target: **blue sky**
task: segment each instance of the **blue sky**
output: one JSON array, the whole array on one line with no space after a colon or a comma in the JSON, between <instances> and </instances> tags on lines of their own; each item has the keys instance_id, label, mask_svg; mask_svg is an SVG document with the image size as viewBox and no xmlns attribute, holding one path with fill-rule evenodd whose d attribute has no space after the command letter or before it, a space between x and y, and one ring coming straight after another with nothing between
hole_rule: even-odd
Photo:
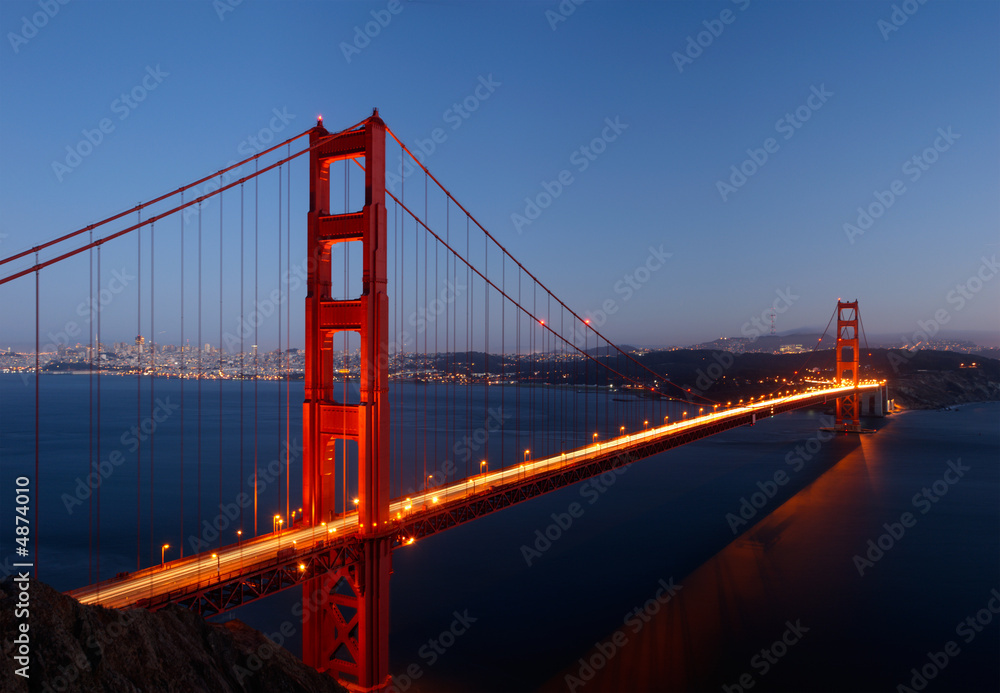
<instances>
[{"instance_id":1,"label":"blue sky","mask_svg":"<svg viewBox=\"0 0 1000 693\"><path fill-rule=\"evenodd\" d=\"M993 278L998 245L1000 163L1000 4L987 0L884 2L584 2L314 2L195 0L132 3L92 0L4 1L0 6L0 255L5 257L222 168L279 111L289 120L282 136L309 129L320 112L330 130L358 122L376 105L387 124L411 146L441 127L447 135L426 164L511 252L579 313L594 311L610 299L616 308L601 330L615 342L648 345L683 344L738 334L753 317L768 313L783 294L778 330L824 326L838 298L859 298L867 332L910 336L933 319L947 329L998 332L1000 281ZM43 296L55 307L43 316L42 332L59 331L87 291L87 263L42 274ZM33 342L34 283L28 278L0 287L0 347ZM115 128L69 173L52 167L105 117ZM565 169L573 180L530 225L516 218ZM452 109L485 81L492 89L468 118L456 118ZM304 188L293 210L293 258L304 253ZM114 101L148 77L146 99L127 109ZM857 211L881 204L895 187L892 203L865 229ZM580 150L604 133L614 135L583 168ZM106 342L135 336L125 318L106 327ZM671 255L656 272L635 274L656 250ZM389 20L366 45L355 37L379 17Z\"/></svg>"}]
</instances>

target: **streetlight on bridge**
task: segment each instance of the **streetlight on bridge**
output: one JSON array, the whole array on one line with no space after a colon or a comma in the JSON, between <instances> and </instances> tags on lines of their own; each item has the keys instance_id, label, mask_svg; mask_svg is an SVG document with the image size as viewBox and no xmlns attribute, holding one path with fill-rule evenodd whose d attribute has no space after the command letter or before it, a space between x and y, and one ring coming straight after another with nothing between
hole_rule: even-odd
<instances>
[{"instance_id":1,"label":"streetlight on bridge","mask_svg":"<svg viewBox=\"0 0 1000 693\"><path fill-rule=\"evenodd\" d=\"M163 544L161 547L161 568L164 567L164 558L165 550L169 549L171 545L167 544Z\"/></svg>"}]
</instances>

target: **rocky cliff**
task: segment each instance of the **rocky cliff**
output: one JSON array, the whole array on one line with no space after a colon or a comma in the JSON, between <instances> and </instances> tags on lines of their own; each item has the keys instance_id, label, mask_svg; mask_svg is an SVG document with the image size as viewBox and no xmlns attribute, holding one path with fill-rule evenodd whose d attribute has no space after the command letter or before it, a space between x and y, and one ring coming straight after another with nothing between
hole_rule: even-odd
<instances>
[{"instance_id":1,"label":"rocky cliff","mask_svg":"<svg viewBox=\"0 0 1000 693\"><path fill-rule=\"evenodd\" d=\"M931 409L971 402L1000 400L1000 380L993 380L977 369L966 369L957 371L931 371L914 373L897 377L890 381L889 396L894 399L896 406L905 409Z\"/></svg>"},{"instance_id":2,"label":"rocky cliff","mask_svg":"<svg viewBox=\"0 0 1000 693\"><path fill-rule=\"evenodd\" d=\"M24 620L14 614L19 591L11 577L0 583L0 636L4 655L0 659L0 691L13 693L86 692L130 693L147 692L181 693L204 692L220 693L341 692L345 690L331 678L319 673L239 620L217 626L182 608L172 607L155 612L140 610L122 611L84 605L36 580L31 580L29 592L30 679L14 674L21 664L14 660L14 641Z\"/></svg>"}]
</instances>

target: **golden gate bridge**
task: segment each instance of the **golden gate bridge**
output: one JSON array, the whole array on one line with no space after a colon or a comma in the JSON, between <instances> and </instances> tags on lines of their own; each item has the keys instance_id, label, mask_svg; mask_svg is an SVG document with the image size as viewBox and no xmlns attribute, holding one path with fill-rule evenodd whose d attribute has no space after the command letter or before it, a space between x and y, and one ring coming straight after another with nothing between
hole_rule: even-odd
<instances>
[{"instance_id":1,"label":"golden gate bridge","mask_svg":"<svg viewBox=\"0 0 1000 693\"><path fill-rule=\"evenodd\" d=\"M137 421L142 421L143 386L152 412L156 377L173 374L197 388L195 459L185 459L183 393L179 459L158 457L155 433L135 450L136 569L107 577L101 573L101 484L88 499L89 583L69 593L84 603L155 609L175 603L209 617L297 585L303 590L303 660L360 691L381 690L389 684L389 580L393 552L433 534L696 440L802 407L836 406L836 430L859 433L863 399L886 401L885 383L859 377L858 303L837 301L834 377L726 403L678 386L614 343L560 299L516 258L463 206L385 124L377 113L339 132L329 133L322 123L253 156L138 206L1 260L9 268L0 285L34 279L35 351L34 457L36 494L55 493L38 485L40 467L48 462L42 439L42 407L59 408L40 396L42 276L63 290L60 269L86 259L95 318L89 325L86 369L90 374L87 479L99 471L109 444L101 439L103 350L101 288L103 251L134 238L138 274L135 359ZM282 292L264 295L278 311L277 370L262 372L258 349L260 318L244 330L245 252L254 251L254 311L260 307L260 257L276 251L279 282L292 282L291 163L300 157L308 160L304 376L301 418L301 509L293 510L291 442L293 426L290 380L291 311ZM218 536L215 547L166 562L154 503L166 484L180 483L179 531L184 536L186 475L196 465L197 528L210 490L203 480L216 456L203 445L202 427L236 426L223 416L221 379L231 370L239 382L239 450L226 450L218 435L218 509L232 509L235 542ZM271 517L258 498L258 383L266 377L277 381L283 398L284 510ZM239 225L239 335L224 331L225 280L234 281L235 226ZM205 331L206 259L217 259L218 294L218 333ZM140 336L178 317L182 344L179 357ZM512 410L516 429L491 443L488 433L456 463L448 451L474 431L502 429ZM224 460L239 456L239 503L224 499ZM277 181L277 213L260 212L261 182L269 175ZM398 149L401 170L417 172L385 184L388 146ZM401 387L412 386L418 409L405 416L393 409ZM218 411L206 411L201 398L210 378L220 378ZM254 435L252 475L245 477L243 439L247 427ZM195 348L184 346L185 311L196 311ZM57 523L38 525L36 502L34 567L40 566L37 537L58 532ZM157 292L156 274L171 276L179 263L177 289ZM260 227L277 232L277 243L261 250ZM185 293L192 263L197 265L196 293ZM345 198L335 213L333 189L342 181ZM223 354L239 337L238 365ZM244 381L250 380L254 397L245 413ZM252 335L252 355L247 358L245 340Z\"/></svg>"}]
</instances>

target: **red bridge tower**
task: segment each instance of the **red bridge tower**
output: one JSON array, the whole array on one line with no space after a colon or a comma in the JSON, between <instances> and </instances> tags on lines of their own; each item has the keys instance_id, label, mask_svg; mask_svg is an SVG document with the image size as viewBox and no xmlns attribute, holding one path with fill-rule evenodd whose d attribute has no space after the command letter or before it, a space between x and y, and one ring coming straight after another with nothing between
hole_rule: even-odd
<instances>
[{"instance_id":1,"label":"red bridge tower","mask_svg":"<svg viewBox=\"0 0 1000 693\"><path fill-rule=\"evenodd\" d=\"M332 519L335 508L334 444L337 439L357 442L360 542L356 561L333 573L307 581L304 586L303 660L320 671L328 671L360 691L382 690L388 683L389 579L392 548L387 534L389 514L389 421L387 381L388 353L388 300L386 282L385 125L376 111L356 129L332 137L319 122L310 134L310 206L308 216L308 276L305 321L306 340L303 427L303 506L306 520L314 526ZM360 334L360 403L353 406L333 399L333 334L349 330ZM366 203L360 212L330 215L330 166L333 161L364 157ZM362 295L354 300L331 300L331 248L335 243L361 242L363 253Z\"/></svg>"},{"instance_id":2,"label":"red bridge tower","mask_svg":"<svg viewBox=\"0 0 1000 693\"><path fill-rule=\"evenodd\" d=\"M859 382L859 371L858 302L842 302L838 300L837 313L836 368L836 380L838 385L853 384L854 391L837 399L835 429L836 431L861 433L859 418L860 414L860 401L857 389Z\"/></svg>"}]
</instances>

